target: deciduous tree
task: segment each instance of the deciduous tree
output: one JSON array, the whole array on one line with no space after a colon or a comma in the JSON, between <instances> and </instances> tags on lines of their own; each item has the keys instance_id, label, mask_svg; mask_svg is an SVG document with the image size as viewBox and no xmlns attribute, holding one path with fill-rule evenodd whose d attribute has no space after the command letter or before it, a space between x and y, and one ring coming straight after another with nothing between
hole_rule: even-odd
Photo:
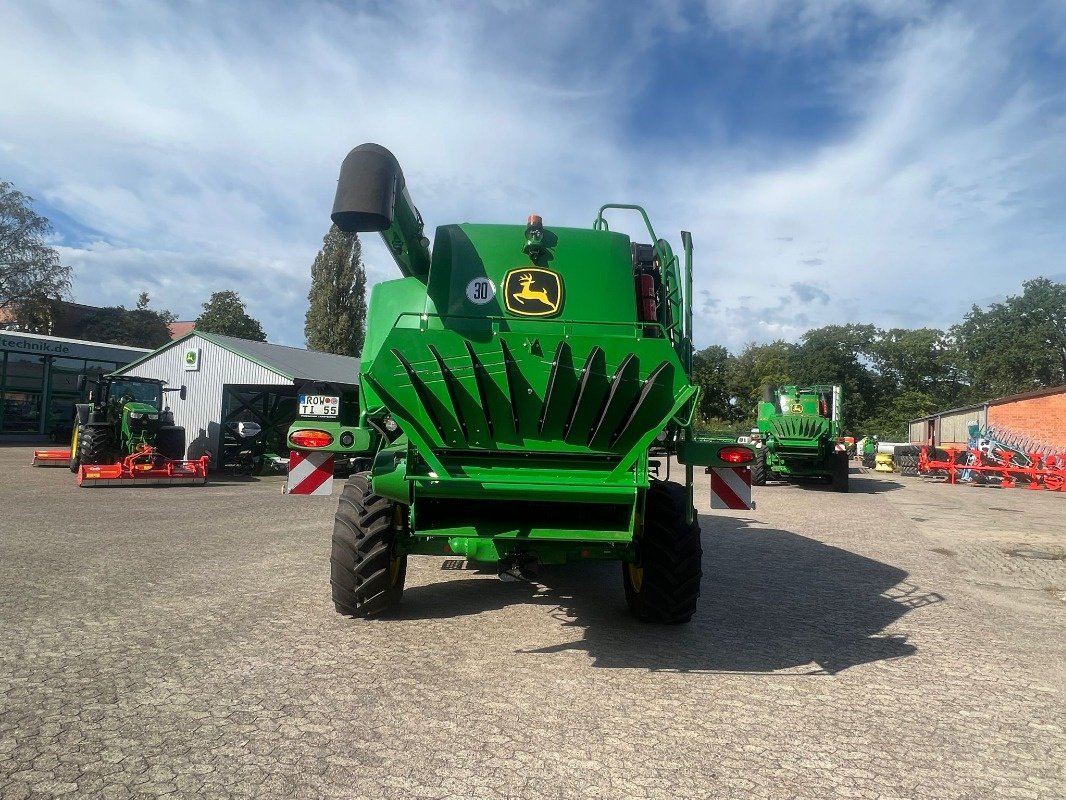
<instances>
[{"instance_id":1,"label":"deciduous tree","mask_svg":"<svg viewBox=\"0 0 1066 800\"><path fill-rule=\"evenodd\" d=\"M209 333L214 333L257 341L266 341L266 335L258 321L247 314L244 302L240 298L237 292L230 290L225 290L213 293L208 301L203 304L203 311L195 322L195 329Z\"/></svg>"},{"instance_id":2,"label":"deciduous tree","mask_svg":"<svg viewBox=\"0 0 1066 800\"><path fill-rule=\"evenodd\" d=\"M317 255L311 268L312 282L308 297L309 306L305 319L305 335L309 349L356 357L361 354L365 336L366 303L365 298L366 275L361 260L361 245L357 234L343 232L333 225L323 240L323 246Z\"/></svg>"},{"instance_id":3,"label":"deciduous tree","mask_svg":"<svg viewBox=\"0 0 1066 800\"><path fill-rule=\"evenodd\" d=\"M61 264L57 251L46 242L51 229L48 220L31 209L32 199L15 189L11 183L0 181L0 310L9 310L25 303L38 305L49 298L58 299L67 295L70 288L71 268Z\"/></svg>"}]
</instances>

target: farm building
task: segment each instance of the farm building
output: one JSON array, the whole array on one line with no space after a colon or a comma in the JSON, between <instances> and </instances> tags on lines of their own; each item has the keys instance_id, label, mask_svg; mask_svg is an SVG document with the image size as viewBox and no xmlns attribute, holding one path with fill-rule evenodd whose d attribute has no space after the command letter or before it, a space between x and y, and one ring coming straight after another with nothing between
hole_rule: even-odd
<instances>
[{"instance_id":1,"label":"farm building","mask_svg":"<svg viewBox=\"0 0 1066 800\"><path fill-rule=\"evenodd\" d=\"M237 444L235 430L237 422L252 421L259 423L265 431L268 451L280 454L287 451L285 440L288 427L297 417L298 393L305 389L347 395L357 392L359 359L197 331L192 331L116 371L116 373L165 380L170 387L187 386L187 396L184 402L175 398L170 401L176 424L186 428L188 458L210 454L214 463L223 465L226 447Z\"/></svg>"},{"instance_id":2,"label":"farm building","mask_svg":"<svg viewBox=\"0 0 1066 800\"><path fill-rule=\"evenodd\" d=\"M980 404L942 411L911 422L909 428L910 443L963 448L968 445L968 425L976 423L982 429L991 428L1002 434L1009 434L1058 451L1066 450L1066 386L1058 386L995 399Z\"/></svg>"}]
</instances>

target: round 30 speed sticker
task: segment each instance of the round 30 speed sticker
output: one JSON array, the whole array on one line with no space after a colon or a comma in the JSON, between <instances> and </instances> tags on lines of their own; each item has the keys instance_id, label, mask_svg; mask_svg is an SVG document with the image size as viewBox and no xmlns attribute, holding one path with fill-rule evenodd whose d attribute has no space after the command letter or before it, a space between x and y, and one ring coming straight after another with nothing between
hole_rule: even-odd
<instances>
[{"instance_id":1,"label":"round 30 speed sticker","mask_svg":"<svg viewBox=\"0 0 1066 800\"><path fill-rule=\"evenodd\" d=\"M484 305L494 299L496 291L494 283L489 279L485 277L478 277L471 280L468 284L466 290L466 294L471 303L478 305Z\"/></svg>"}]
</instances>

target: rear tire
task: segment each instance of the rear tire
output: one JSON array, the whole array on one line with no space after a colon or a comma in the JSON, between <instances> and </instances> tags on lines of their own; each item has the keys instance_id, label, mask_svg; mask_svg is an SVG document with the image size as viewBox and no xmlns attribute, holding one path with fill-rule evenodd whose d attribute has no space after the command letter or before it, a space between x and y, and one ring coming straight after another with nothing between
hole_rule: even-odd
<instances>
[{"instance_id":1,"label":"rear tire","mask_svg":"<svg viewBox=\"0 0 1066 800\"><path fill-rule=\"evenodd\" d=\"M107 426L89 426L80 426L78 438L77 451L75 455L77 466L86 465L99 465L108 464L113 462L110 443L110 432ZM73 471L78 471L76 466Z\"/></svg>"},{"instance_id":2,"label":"rear tire","mask_svg":"<svg viewBox=\"0 0 1066 800\"><path fill-rule=\"evenodd\" d=\"M78 449L80 440L79 435L80 424L75 421L72 433L70 447L69 469L73 473L77 473L79 470Z\"/></svg>"},{"instance_id":3,"label":"rear tire","mask_svg":"<svg viewBox=\"0 0 1066 800\"><path fill-rule=\"evenodd\" d=\"M622 564L622 574L627 604L632 614L642 621L664 624L678 624L688 622L696 610L702 575L702 546L699 527L693 510L693 522L686 522L687 491L684 486L675 483L653 480L647 494L643 530L638 540L638 562Z\"/></svg>"},{"instance_id":4,"label":"rear tire","mask_svg":"<svg viewBox=\"0 0 1066 800\"><path fill-rule=\"evenodd\" d=\"M406 573L407 555L395 556L396 532L393 526L396 503L372 493L368 473L359 473L350 477L344 486L336 515L332 541L331 570L332 597L336 610L343 615L363 617L382 613L398 605L402 595Z\"/></svg>"},{"instance_id":5,"label":"rear tire","mask_svg":"<svg viewBox=\"0 0 1066 800\"><path fill-rule=\"evenodd\" d=\"M846 453L834 452L832 458L832 463L831 484L833 491L845 493L849 492L849 472L850 468L849 459Z\"/></svg>"},{"instance_id":6,"label":"rear tire","mask_svg":"<svg viewBox=\"0 0 1066 800\"><path fill-rule=\"evenodd\" d=\"M767 479L767 466L766 451L764 447L756 448L755 456L751 468L751 484L757 486L765 486Z\"/></svg>"}]
</instances>

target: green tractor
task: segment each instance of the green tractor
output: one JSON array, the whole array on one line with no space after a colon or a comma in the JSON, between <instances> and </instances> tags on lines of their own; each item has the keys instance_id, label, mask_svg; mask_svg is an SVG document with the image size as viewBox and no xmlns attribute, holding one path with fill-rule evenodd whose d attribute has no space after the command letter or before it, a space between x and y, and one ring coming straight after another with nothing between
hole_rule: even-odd
<instances>
[{"instance_id":1,"label":"green tractor","mask_svg":"<svg viewBox=\"0 0 1066 800\"><path fill-rule=\"evenodd\" d=\"M341 494L332 539L331 580L334 605L342 615L365 616L386 611L400 602L409 555L447 556L495 566L501 578L531 579L538 565L599 560L620 561L625 598L635 617L661 623L683 623L693 615L700 590L702 547L691 489L694 464L746 470L755 452L731 440L697 439L690 428L699 389L691 382L691 236L684 232L685 270L667 242L656 237L645 212L637 206L604 205L591 229L548 226L535 214L524 224L453 224L438 226L432 249L395 157L383 147L368 143L351 151L342 166L331 220L345 232L380 232L403 277L373 287L356 404L337 398L308 398L309 416L289 429L293 448L372 458L370 470L350 476ZM639 244L609 229L604 214L610 208L638 213L653 244ZM648 453L653 445L678 459L681 482L660 479Z\"/></svg>"},{"instance_id":2,"label":"green tractor","mask_svg":"<svg viewBox=\"0 0 1066 800\"><path fill-rule=\"evenodd\" d=\"M842 388L838 385L822 385L802 386L787 385L776 387L763 387L763 400L759 403L757 424L760 443L752 470L752 483L763 486L768 480L784 480L821 479L829 482L835 491L847 493L849 486L849 459L845 447L837 441L841 433L843 409Z\"/></svg>"},{"instance_id":3,"label":"green tractor","mask_svg":"<svg viewBox=\"0 0 1066 800\"><path fill-rule=\"evenodd\" d=\"M114 482L135 479L143 483L203 483L206 478L206 460L190 462L183 461L186 447L184 427L175 426L172 412L164 404L165 393L177 391L184 401L187 387L169 390L161 380L124 376L103 376L96 384L87 404L76 404L69 460L70 471L77 473L79 485L110 485ZM86 381L83 375L79 380L79 389L84 389ZM204 480L189 480L202 476Z\"/></svg>"}]
</instances>

